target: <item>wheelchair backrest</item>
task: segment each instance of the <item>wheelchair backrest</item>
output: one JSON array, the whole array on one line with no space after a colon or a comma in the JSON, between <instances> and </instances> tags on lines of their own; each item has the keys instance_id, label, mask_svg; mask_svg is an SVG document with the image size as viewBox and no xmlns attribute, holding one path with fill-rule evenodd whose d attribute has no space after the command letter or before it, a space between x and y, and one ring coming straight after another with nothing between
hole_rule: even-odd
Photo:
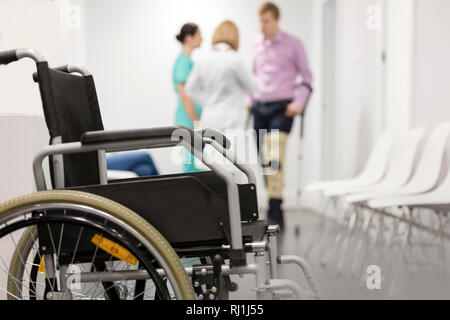
<instances>
[{"instance_id":1,"label":"wheelchair backrest","mask_svg":"<svg viewBox=\"0 0 450 320\"><path fill-rule=\"evenodd\" d=\"M104 130L94 82L92 75L85 76L72 74L59 70L49 68L47 62L39 62L37 65L37 77L34 79L39 83L39 87L43 106L46 123L52 140L57 137L61 137L62 143L75 142L79 141L82 134L88 131L93 131ZM65 187L70 187L97 184L100 182L98 165L98 156L96 151L91 153L64 155L64 173ZM54 177L52 165L52 161L50 161L50 167L52 175L52 182L54 181Z\"/></svg>"}]
</instances>

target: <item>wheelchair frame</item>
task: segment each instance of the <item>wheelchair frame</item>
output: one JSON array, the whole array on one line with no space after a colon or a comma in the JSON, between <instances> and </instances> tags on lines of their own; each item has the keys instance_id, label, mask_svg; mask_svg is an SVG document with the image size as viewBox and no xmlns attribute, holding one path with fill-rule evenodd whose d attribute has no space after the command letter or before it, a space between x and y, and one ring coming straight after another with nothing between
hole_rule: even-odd
<instances>
[{"instance_id":1,"label":"wheelchair frame","mask_svg":"<svg viewBox=\"0 0 450 320\"><path fill-rule=\"evenodd\" d=\"M38 153L33 162L33 169L37 191L47 190L47 182L45 178L43 167L43 160L47 157L52 157L54 183L55 188L64 188L64 167L63 154L70 154L91 152L95 151L98 155L98 165L101 185L108 185L106 162L106 153L139 149L150 149L183 146L203 162L226 183L229 214L230 232L230 245L222 245L222 249L228 252L230 264L225 264L221 261L215 261L211 264L198 265L186 268L186 272L191 276L194 289L199 287L200 278L204 277L221 275L225 276L251 274L255 275L257 298L259 299L291 297L293 293L297 299L311 298L320 299L319 291L310 267L304 259L296 256L279 256L277 250L277 236L279 232L278 226L268 226L263 241L254 241L250 243L243 243L241 212L238 186L232 173L219 164L210 159L207 153L202 152L206 143L227 158L237 168L245 174L250 184L256 184L256 177L250 168L244 164L238 162L236 157L227 147L229 141L217 131L208 128L202 133L191 131L187 128L171 127L173 131L171 137L163 137L155 135L158 128L148 129L144 137L138 134L133 137L133 130L125 131L132 135L126 139L112 141L106 137L103 140L103 134L112 133L107 131L86 133L80 138L80 142L62 143L61 137L54 138L51 144ZM131 280L148 279L149 275L145 270L135 271L93 272L80 274L80 282ZM305 277L310 290L304 290L300 285L293 281L279 278L278 264L294 264L299 266ZM37 63L46 61L40 53L31 49L19 49L0 53L0 64L4 64L25 58L30 58ZM83 67L66 66L55 69L62 70L68 73L79 73L84 76L91 74ZM83 138L96 135L97 142L89 143L83 143ZM247 263L247 253L254 253L254 263ZM87 208L99 216L105 214L94 208ZM198 291L198 299L208 299L203 292ZM169 276L162 268L157 270L161 276ZM60 277L67 276L63 269ZM267 273L267 263L270 269ZM65 204L69 209L71 205ZM115 132L120 135L120 131Z\"/></svg>"}]
</instances>

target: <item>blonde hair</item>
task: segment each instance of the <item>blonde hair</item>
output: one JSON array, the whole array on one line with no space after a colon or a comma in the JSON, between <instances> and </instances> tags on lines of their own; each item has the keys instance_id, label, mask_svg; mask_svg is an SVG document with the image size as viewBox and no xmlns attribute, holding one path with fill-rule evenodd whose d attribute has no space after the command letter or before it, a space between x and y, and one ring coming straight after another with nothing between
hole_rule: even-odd
<instances>
[{"instance_id":1,"label":"blonde hair","mask_svg":"<svg viewBox=\"0 0 450 320\"><path fill-rule=\"evenodd\" d=\"M216 29L213 35L212 44L215 45L219 43L225 43L231 46L234 50L238 50L239 46L239 32L237 26L231 21L228 20L221 23Z\"/></svg>"}]
</instances>

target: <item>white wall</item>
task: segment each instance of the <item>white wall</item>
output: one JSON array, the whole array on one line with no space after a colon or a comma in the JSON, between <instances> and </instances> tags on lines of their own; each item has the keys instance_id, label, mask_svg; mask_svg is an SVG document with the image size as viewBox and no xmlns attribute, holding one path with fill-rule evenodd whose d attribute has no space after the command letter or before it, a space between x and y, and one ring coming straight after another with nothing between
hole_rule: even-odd
<instances>
[{"instance_id":1,"label":"white wall","mask_svg":"<svg viewBox=\"0 0 450 320\"><path fill-rule=\"evenodd\" d=\"M0 114L0 144L1 150L8 150L4 153L2 152L0 171L0 203L18 196L31 193L36 191L33 175L32 164L33 159L37 152L48 144L48 136L43 117L24 114L20 114L10 115ZM48 166L46 164L44 168L47 173ZM10 134L14 131L14 137Z\"/></svg>"},{"instance_id":2,"label":"white wall","mask_svg":"<svg viewBox=\"0 0 450 320\"><path fill-rule=\"evenodd\" d=\"M334 119L335 123L333 140L335 156L332 160L320 156L321 161L332 162L334 178L347 178L356 175L363 168L373 143L386 127L408 128L410 124L411 102L413 78L412 47L414 34L413 21L414 11L413 0L336 0L336 54ZM321 137L321 143L327 137ZM319 127L325 124L319 122Z\"/></svg>"},{"instance_id":3,"label":"white wall","mask_svg":"<svg viewBox=\"0 0 450 320\"><path fill-rule=\"evenodd\" d=\"M63 0L67 2L65 6L67 11L65 15L69 23L65 28L68 28L67 57L65 64L69 63L83 66L86 65L87 47L86 49L87 41L88 24L86 11L87 9L87 0Z\"/></svg>"},{"instance_id":4,"label":"white wall","mask_svg":"<svg viewBox=\"0 0 450 320\"><path fill-rule=\"evenodd\" d=\"M414 40L415 36L414 23L414 13L415 11L414 0L399 0L393 1L385 0L385 37L384 42L386 50L386 72L384 80L385 84L386 125L390 127L395 127L401 129L407 129L412 126L411 119L414 78Z\"/></svg>"},{"instance_id":5,"label":"white wall","mask_svg":"<svg viewBox=\"0 0 450 320\"><path fill-rule=\"evenodd\" d=\"M413 97L412 122L416 125L435 126L444 121L450 121L450 93L449 86L450 64L450 1L446 0L415 0L416 5L415 16L415 43L414 48L415 52L414 61L415 71Z\"/></svg>"},{"instance_id":6,"label":"white wall","mask_svg":"<svg viewBox=\"0 0 450 320\"><path fill-rule=\"evenodd\" d=\"M287 165L289 169L288 178L288 187L286 191L287 203L288 206L295 206L300 205L304 207L317 207L319 203L318 195L313 193L303 192L306 185L311 182L320 180L321 176L321 168L322 162L321 147L323 138L321 133L322 119L322 18L322 7L324 0L315 0L310 2L309 22L310 34L308 43L305 41L308 50L309 60L314 76L314 92L311 97L305 119L303 154L303 159L300 163L296 156L298 148L299 126L299 121L297 118L294 123L294 130L290 136L289 147L291 154L287 161ZM297 193L299 186L302 193L301 199L297 199Z\"/></svg>"},{"instance_id":7,"label":"white wall","mask_svg":"<svg viewBox=\"0 0 450 320\"><path fill-rule=\"evenodd\" d=\"M364 165L371 146L382 130L384 107L378 97L382 95L380 73L382 69L382 49L380 39L382 35L380 30L368 28L367 23L369 16L366 9L379 2L371 0L339 0L337 4L336 47L336 106L336 130L335 141L336 159L332 159L335 165L335 178L349 177L358 173Z\"/></svg>"},{"instance_id":8,"label":"white wall","mask_svg":"<svg viewBox=\"0 0 450 320\"><path fill-rule=\"evenodd\" d=\"M401 129L406 129L417 126L432 128L444 121L450 121L450 94L447 77L450 72L450 2L446 0L395 0L366 1L356 0L337 0L336 53L336 109L339 114L335 117L336 125L335 143L337 152L334 160L320 157L320 161L332 161L336 178L353 176L362 168L371 146L384 127L395 127ZM381 7L381 30L373 30L366 28L367 10L372 4ZM380 59L385 51L385 63ZM314 32L314 38L319 37L320 33ZM327 137L321 137L321 143ZM321 5L318 0L317 6Z\"/></svg>"},{"instance_id":9,"label":"white wall","mask_svg":"<svg viewBox=\"0 0 450 320\"><path fill-rule=\"evenodd\" d=\"M37 49L47 56L56 59L62 59L62 54L60 39L61 22L60 19L60 3L48 1L4 0L0 0L0 50L6 50L15 48L30 47ZM42 114L39 95L37 87L31 80L30 74L35 71L34 64L30 59L22 63L12 64L7 67L1 67L0 84L0 95L2 98L0 102L0 112L27 113L35 113Z\"/></svg>"},{"instance_id":10,"label":"white wall","mask_svg":"<svg viewBox=\"0 0 450 320\"><path fill-rule=\"evenodd\" d=\"M240 27L241 37L241 52L250 66L253 49L253 42L258 33L257 10L260 0L241 1L235 0L218 1L196 0L191 1L175 0L162 1L158 0L97 0L88 2L87 7L88 22L87 65L95 73L106 126L112 128L145 127L151 125L157 125L173 123L176 102L171 79L172 66L181 48L174 38L183 23L193 21L199 24L205 40L202 49L194 54L194 59L210 47L210 41L213 30L223 19L232 19ZM280 2L283 16L282 20L283 28L309 42L309 1L284 0Z\"/></svg>"},{"instance_id":11,"label":"white wall","mask_svg":"<svg viewBox=\"0 0 450 320\"><path fill-rule=\"evenodd\" d=\"M53 1L49 0L0 0L0 50L7 50L17 48L33 48L39 51L47 58L51 65L59 65L67 63L69 56L73 57L77 51L71 50L71 46L77 47L82 38L76 36L77 31L72 31L67 28L65 11L70 2L66 0ZM1 67L0 82L0 112L7 113L28 113L42 115L42 108L37 86L31 79L31 75L35 70L34 64L31 60L27 59L20 63L12 64L7 67Z\"/></svg>"},{"instance_id":12,"label":"white wall","mask_svg":"<svg viewBox=\"0 0 450 320\"><path fill-rule=\"evenodd\" d=\"M317 75L313 109L309 115L308 123L318 146L333 145L333 158L319 152L319 147L308 150L319 154L311 159L318 161L314 164L307 163L305 168L313 172L307 177L306 182L321 178L338 178L349 178L359 173L365 163L371 148L376 139L387 126L408 127L409 120L411 92L412 54L412 9L411 0L392 1L388 0L336 0L335 52L334 103L328 102L328 107L334 108L332 116L334 121L330 136L322 136L322 127L328 125L326 111L323 106L322 85L327 73L323 68L321 58L324 54L321 42L323 34L323 13L322 8L326 0L314 1L313 14L313 58ZM310 203L317 207L321 203L317 194L308 192L307 197ZM331 168L326 177L322 177L322 168ZM383 62L383 52L385 52L388 63ZM378 17L374 16L374 9L377 10Z\"/></svg>"}]
</instances>

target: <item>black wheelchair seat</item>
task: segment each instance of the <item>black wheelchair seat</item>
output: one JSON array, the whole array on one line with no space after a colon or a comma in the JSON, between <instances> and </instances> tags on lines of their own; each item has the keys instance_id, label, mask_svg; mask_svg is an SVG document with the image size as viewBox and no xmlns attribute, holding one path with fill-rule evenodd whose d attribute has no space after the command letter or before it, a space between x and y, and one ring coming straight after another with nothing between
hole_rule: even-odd
<instances>
[{"instance_id":1,"label":"black wheelchair seat","mask_svg":"<svg viewBox=\"0 0 450 320\"><path fill-rule=\"evenodd\" d=\"M99 195L115 201L129 208L142 216L158 229L173 247L180 248L193 246L229 244L229 236L230 232L226 185L217 175L210 171L196 173L167 175L121 180L114 180L105 185L95 185L67 188L67 189L87 192ZM241 219L244 225L248 225L258 220L258 214L256 188L254 184L242 184L238 186L239 190L241 213ZM253 239L254 235L259 236L252 228L247 228L249 232L245 237Z\"/></svg>"}]
</instances>

